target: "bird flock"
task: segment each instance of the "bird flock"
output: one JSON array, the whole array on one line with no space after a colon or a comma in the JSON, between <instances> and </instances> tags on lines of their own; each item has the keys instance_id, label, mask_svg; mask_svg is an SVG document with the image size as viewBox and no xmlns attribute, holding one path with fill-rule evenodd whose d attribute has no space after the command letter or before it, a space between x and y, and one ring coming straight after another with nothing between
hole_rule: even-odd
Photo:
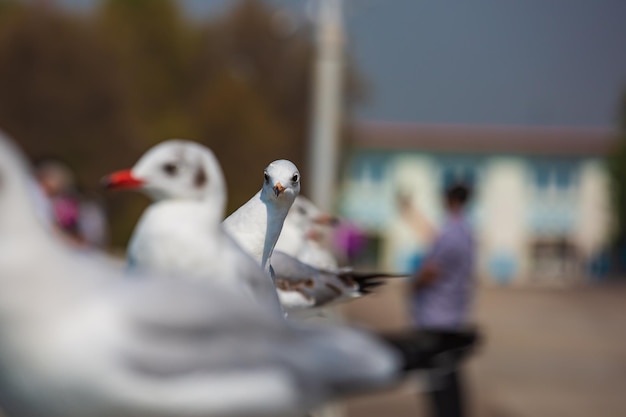
<instances>
[{"instance_id":1,"label":"bird flock","mask_svg":"<svg viewBox=\"0 0 626 417\"><path fill-rule=\"evenodd\" d=\"M409 331L394 335L380 335L361 330L305 321L298 314L368 294L385 274L359 274L348 268L339 268L331 254L305 235L312 219L321 214L308 200L299 196L301 176L295 164L285 160L274 161L263 171L261 190L225 220L226 185L218 160L208 148L189 140L167 140L147 151L131 169L116 172L102 179L108 189L138 189L154 200L138 221L130 241L125 265L101 252L80 252L58 237L37 211L31 191L33 178L24 157L12 140L0 132L0 409L8 416L48 417L123 416L299 416L333 399L390 387L410 370L441 366L443 353L452 367L476 342L475 332L458 333Z\"/></svg>"}]
</instances>

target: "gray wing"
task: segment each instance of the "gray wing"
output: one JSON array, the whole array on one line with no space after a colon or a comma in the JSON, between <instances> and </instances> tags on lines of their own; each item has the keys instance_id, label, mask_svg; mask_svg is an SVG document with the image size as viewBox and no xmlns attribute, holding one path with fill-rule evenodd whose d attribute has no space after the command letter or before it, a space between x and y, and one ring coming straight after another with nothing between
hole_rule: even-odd
<instances>
[{"instance_id":1,"label":"gray wing","mask_svg":"<svg viewBox=\"0 0 626 417\"><path fill-rule=\"evenodd\" d=\"M341 300L358 297L362 294L356 281L349 276L341 273L322 271L305 264L291 256L279 251L274 251L271 262L275 275L275 283L284 307L292 310L319 307Z\"/></svg>"},{"instance_id":2,"label":"gray wing","mask_svg":"<svg viewBox=\"0 0 626 417\"><path fill-rule=\"evenodd\" d=\"M266 309L245 302L238 294L180 281L137 280L124 283L122 309L125 332L116 352L120 367L131 384L130 395L145 400L149 407L167 407L184 401L183 408L202 410L196 415L283 415L303 411L335 396L388 384L397 377L397 359L391 351L370 337L349 329L315 327L292 324L277 318L273 308ZM160 399L145 393L161 392Z\"/></svg>"}]
</instances>

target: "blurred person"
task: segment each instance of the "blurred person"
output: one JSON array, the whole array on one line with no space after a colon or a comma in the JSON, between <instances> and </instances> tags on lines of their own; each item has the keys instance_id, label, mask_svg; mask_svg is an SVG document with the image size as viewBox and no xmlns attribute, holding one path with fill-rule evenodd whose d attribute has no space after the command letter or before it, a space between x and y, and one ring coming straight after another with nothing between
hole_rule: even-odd
<instances>
[{"instance_id":1,"label":"blurred person","mask_svg":"<svg viewBox=\"0 0 626 417\"><path fill-rule=\"evenodd\" d=\"M95 197L89 196L87 194L81 193L80 195L78 225L78 233L84 244L90 247L103 249L109 244L108 223L107 216L103 205L99 199Z\"/></svg>"},{"instance_id":2,"label":"blurred person","mask_svg":"<svg viewBox=\"0 0 626 417\"><path fill-rule=\"evenodd\" d=\"M354 265L358 256L363 252L367 245L367 236L363 230L353 223L346 221L342 221L335 227L334 234L334 244L337 250L340 261L339 263L343 265Z\"/></svg>"},{"instance_id":3,"label":"blurred person","mask_svg":"<svg viewBox=\"0 0 626 417\"><path fill-rule=\"evenodd\" d=\"M42 216L51 220L56 227L72 245L80 247L104 247L108 239L106 217L101 205L94 199L85 198L78 190L72 170L64 163L55 159L43 159L36 164L36 176L40 191L34 193L36 203Z\"/></svg>"},{"instance_id":4,"label":"blurred person","mask_svg":"<svg viewBox=\"0 0 626 417\"><path fill-rule=\"evenodd\" d=\"M446 219L442 228L435 236L431 247L420 266L416 271L411 286L411 315L415 326L422 329L451 330L459 330L469 324L469 309L473 293L475 248L474 235L465 217L465 209L470 197L470 189L465 185L460 183L451 186L445 190L444 201L446 212ZM459 417L465 415L465 408L460 369L449 370L432 370L429 375L430 407L432 415L438 417Z\"/></svg>"},{"instance_id":5,"label":"blurred person","mask_svg":"<svg viewBox=\"0 0 626 417\"><path fill-rule=\"evenodd\" d=\"M63 233L73 241L79 241L78 227L79 209L79 203L73 191L74 185L74 176L70 169L63 163L57 160L47 159L39 162L36 166L36 173L37 179L41 188L51 204L54 222Z\"/></svg>"}]
</instances>

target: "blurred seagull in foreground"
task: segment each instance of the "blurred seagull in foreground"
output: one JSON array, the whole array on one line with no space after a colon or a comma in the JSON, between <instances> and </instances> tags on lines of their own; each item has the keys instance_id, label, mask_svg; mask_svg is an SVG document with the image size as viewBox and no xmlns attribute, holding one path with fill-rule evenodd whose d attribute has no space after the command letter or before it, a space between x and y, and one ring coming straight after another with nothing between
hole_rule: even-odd
<instances>
[{"instance_id":1,"label":"blurred seagull in foreground","mask_svg":"<svg viewBox=\"0 0 626 417\"><path fill-rule=\"evenodd\" d=\"M475 334L415 334L384 338L348 329L313 326L287 322L270 306L254 303L218 279L200 284L192 281L137 275L136 279L128 280L122 269L103 255L93 256L78 253L62 243L40 223L28 189L29 178L20 154L7 139L0 134L0 368L0 407L8 417L85 417L140 416L144 417L267 416L297 415L325 401L343 395L386 386L396 380L407 369L431 366L441 352L462 352L475 341Z\"/></svg>"},{"instance_id":2,"label":"blurred seagull in foreground","mask_svg":"<svg viewBox=\"0 0 626 417\"><path fill-rule=\"evenodd\" d=\"M166 274L180 274L201 280L218 280L247 295L250 299L278 306L276 291L272 281L248 254L241 249L233 239L222 230L222 221L227 198L224 177L218 161L209 149L192 141L173 139L154 146L139 159L132 169L115 172L101 180L107 189L140 189L156 201L145 210L133 232L128 249L128 262L131 267Z\"/></svg>"}]
</instances>

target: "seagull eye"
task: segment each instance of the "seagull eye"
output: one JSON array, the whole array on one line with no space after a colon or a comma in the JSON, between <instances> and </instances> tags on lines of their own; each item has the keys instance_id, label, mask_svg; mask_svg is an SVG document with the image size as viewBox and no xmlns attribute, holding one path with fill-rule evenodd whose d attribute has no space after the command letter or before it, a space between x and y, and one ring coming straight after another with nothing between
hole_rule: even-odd
<instances>
[{"instance_id":1,"label":"seagull eye","mask_svg":"<svg viewBox=\"0 0 626 417\"><path fill-rule=\"evenodd\" d=\"M264 179L266 183L269 183L270 179L269 174L268 176L267 172L264 172Z\"/></svg>"},{"instance_id":2,"label":"seagull eye","mask_svg":"<svg viewBox=\"0 0 626 417\"><path fill-rule=\"evenodd\" d=\"M163 171L167 174L167 175L172 176L176 175L178 172L178 168L175 164L171 163L167 163L162 166Z\"/></svg>"},{"instance_id":3,"label":"seagull eye","mask_svg":"<svg viewBox=\"0 0 626 417\"><path fill-rule=\"evenodd\" d=\"M294 174L292 178L292 180L295 184L296 181L297 183L299 179L299 175L298 174Z\"/></svg>"}]
</instances>

